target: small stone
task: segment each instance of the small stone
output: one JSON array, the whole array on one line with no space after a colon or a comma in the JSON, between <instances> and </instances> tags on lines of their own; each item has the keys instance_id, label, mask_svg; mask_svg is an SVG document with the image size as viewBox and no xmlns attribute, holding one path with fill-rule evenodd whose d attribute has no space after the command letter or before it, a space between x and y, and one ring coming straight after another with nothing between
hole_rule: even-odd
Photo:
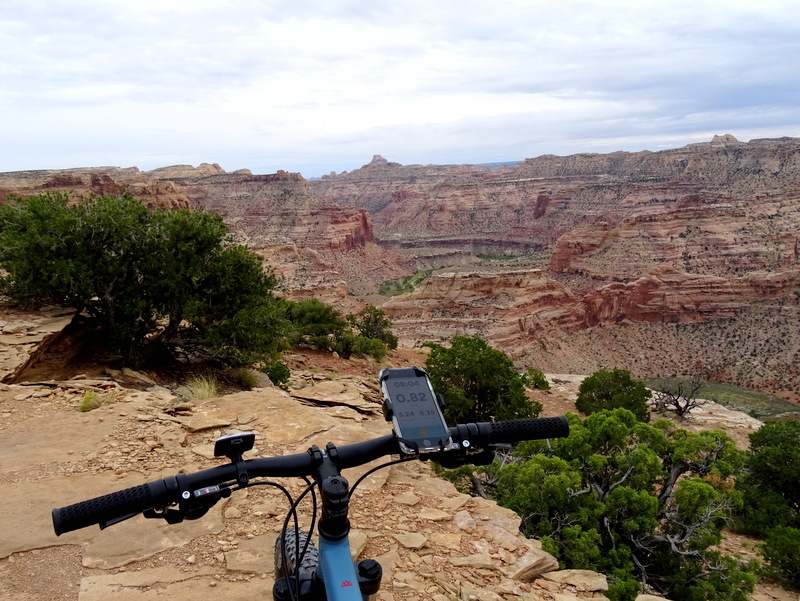
<instances>
[{"instance_id":1,"label":"small stone","mask_svg":"<svg viewBox=\"0 0 800 601\"><path fill-rule=\"evenodd\" d=\"M456 525L459 529L468 531L476 529L476 523L469 512L465 510L463 510L456 513L454 517L454 521Z\"/></svg>"},{"instance_id":2,"label":"small stone","mask_svg":"<svg viewBox=\"0 0 800 601\"><path fill-rule=\"evenodd\" d=\"M427 543L427 539L424 535L417 533L409 533L405 534L393 534L393 537L404 547L410 549L420 549Z\"/></svg>"},{"instance_id":3,"label":"small stone","mask_svg":"<svg viewBox=\"0 0 800 601\"><path fill-rule=\"evenodd\" d=\"M423 519L433 521L442 521L447 520L452 518L451 514L441 510L433 508L426 508L418 513L418 516Z\"/></svg>"},{"instance_id":4,"label":"small stone","mask_svg":"<svg viewBox=\"0 0 800 601\"><path fill-rule=\"evenodd\" d=\"M464 557L453 557L448 560L451 564L457 567L463 567L467 566L476 569L483 568L493 570L498 569L497 562L491 558L488 554L483 553L479 553Z\"/></svg>"},{"instance_id":5,"label":"small stone","mask_svg":"<svg viewBox=\"0 0 800 601\"><path fill-rule=\"evenodd\" d=\"M543 550L533 549L529 549L529 551L512 565L507 568L507 573L509 577L516 581L532 581L541 576L558 569L558 561L551 555Z\"/></svg>"},{"instance_id":6,"label":"small stone","mask_svg":"<svg viewBox=\"0 0 800 601\"><path fill-rule=\"evenodd\" d=\"M221 434L217 429L221 427L226 427L230 425L230 420L222 419L218 419L202 415L199 415L188 418L183 418L179 420L185 429L190 433L211 430L216 430L214 433L213 438L218 438Z\"/></svg>"},{"instance_id":7,"label":"small stone","mask_svg":"<svg viewBox=\"0 0 800 601\"><path fill-rule=\"evenodd\" d=\"M554 571L542 574L542 578L551 581L563 584L568 584L573 586L580 591L608 591L608 585L606 576L589 570L573 569L568 570Z\"/></svg>"},{"instance_id":8,"label":"small stone","mask_svg":"<svg viewBox=\"0 0 800 601\"><path fill-rule=\"evenodd\" d=\"M404 492L394 497L394 501L401 504L411 506L416 505L420 499L414 493L410 492Z\"/></svg>"}]
</instances>

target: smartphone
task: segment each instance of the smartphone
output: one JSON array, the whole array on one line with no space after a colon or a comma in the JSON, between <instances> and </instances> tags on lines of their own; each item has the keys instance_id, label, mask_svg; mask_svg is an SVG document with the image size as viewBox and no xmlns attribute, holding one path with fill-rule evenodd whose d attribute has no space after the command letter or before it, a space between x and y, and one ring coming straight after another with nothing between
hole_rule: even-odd
<instances>
[{"instance_id":1,"label":"smartphone","mask_svg":"<svg viewBox=\"0 0 800 601\"><path fill-rule=\"evenodd\" d=\"M384 416L393 423L393 428L402 452L406 454L433 453L452 449L453 443L439 403L435 395L427 373L419 367L385 368L378 375L384 397Z\"/></svg>"}]
</instances>

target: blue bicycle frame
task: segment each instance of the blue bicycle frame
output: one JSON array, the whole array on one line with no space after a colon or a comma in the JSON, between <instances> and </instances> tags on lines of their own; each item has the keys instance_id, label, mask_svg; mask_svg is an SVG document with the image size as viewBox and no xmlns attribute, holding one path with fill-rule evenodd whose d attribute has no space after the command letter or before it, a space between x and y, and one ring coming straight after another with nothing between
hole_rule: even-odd
<instances>
[{"instance_id":1,"label":"blue bicycle frame","mask_svg":"<svg viewBox=\"0 0 800 601\"><path fill-rule=\"evenodd\" d=\"M361 592L357 573L351 555L350 547L348 538L338 541L328 541L320 536L319 541L319 566L327 595L328 601L363 601L364 597Z\"/></svg>"}]
</instances>

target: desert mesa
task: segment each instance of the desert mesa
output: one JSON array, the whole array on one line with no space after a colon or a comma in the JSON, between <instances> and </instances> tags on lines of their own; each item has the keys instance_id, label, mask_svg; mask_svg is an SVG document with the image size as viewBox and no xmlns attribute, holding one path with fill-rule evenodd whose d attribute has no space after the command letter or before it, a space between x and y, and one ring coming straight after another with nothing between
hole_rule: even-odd
<instances>
[{"instance_id":1,"label":"desert mesa","mask_svg":"<svg viewBox=\"0 0 800 601\"><path fill-rule=\"evenodd\" d=\"M400 165L377 155L362 168L309 180L296 173L253 174L247 168L228 173L215 164L177 165L144 172L135 167L97 167L0 173L0 199L57 190L80 195L131 192L149 206L200 208L220 214L238 240L250 246L280 278L283 294L292 299L314 296L350 311L371 303L385 311L404 346L446 341L457 335L481 336L514 358L520 367L536 366L552 373L590 373L602 366L626 368L638 377L699 374L716 380L775 392L793 400L800 389L800 269L797 250L800 227L800 137L743 141L721 134L710 141L667 150L562 156L546 155L506 165ZM405 280L413 286L393 286Z\"/></svg>"}]
</instances>

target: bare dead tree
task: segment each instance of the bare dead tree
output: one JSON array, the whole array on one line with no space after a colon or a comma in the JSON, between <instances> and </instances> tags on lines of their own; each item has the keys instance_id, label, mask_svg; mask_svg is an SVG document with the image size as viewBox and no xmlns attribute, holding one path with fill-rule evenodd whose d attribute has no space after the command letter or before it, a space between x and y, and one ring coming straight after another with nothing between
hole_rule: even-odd
<instances>
[{"instance_id":1,"label":"bare dead tree","mask_svg":"<svg viewBox=\"0 0 800 601\"><path fill-rule=\"evenodd\" d=\"M673 412L680 418L687 418L691 411L704 405L707 401L696 397L702 385L699 377L694 377L688 380L680 380L674 383L662 383L654 392L651 403L655 412Z\"/></svg>"}]
</instances>

